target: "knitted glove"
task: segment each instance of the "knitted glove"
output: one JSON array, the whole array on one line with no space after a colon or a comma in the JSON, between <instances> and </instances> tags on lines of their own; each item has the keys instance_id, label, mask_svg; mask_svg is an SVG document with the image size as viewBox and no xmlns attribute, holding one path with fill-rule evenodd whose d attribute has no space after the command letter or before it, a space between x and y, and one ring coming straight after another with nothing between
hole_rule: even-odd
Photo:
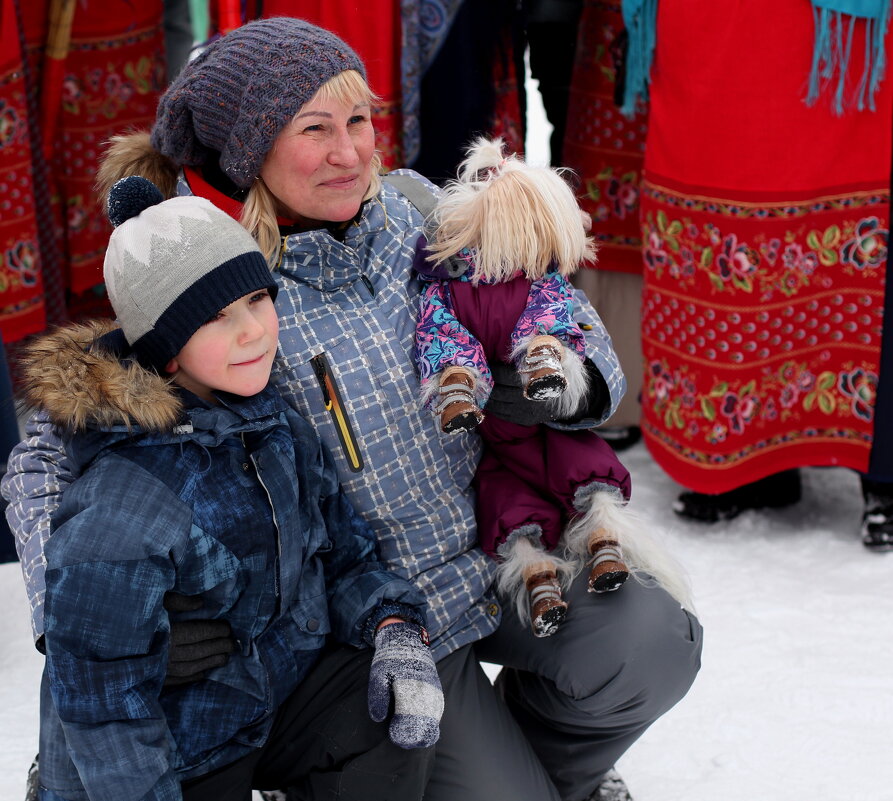
<instances>
[{"instance_id":1,"label":"knitted glove","mask_svg":"<svg viewBox=\"0 0 893 801\"><path fill-rule=\"evenodd\" d=\"M392 623L381 628L375 636L375 652L370 672L368 699L370 718L379 723L387 717L392 697L394 713L389 726L389 735L392 742L402 748L430 747L439 738L439 723L444 707L443 694L437 670L419 626L411 623Z\"/></svg>"},{"instance_id":2,"label":"knitted glove","mask_svg":"<svg viewBox=\"0 0 893 801\"><path fill-rule=\"evenodd\" d=\"M229 622L225 620L203 619L188 620L171 620L171 629L167 673L164 683L166 687L198 681L205 677L209 670L226 664L235 647ZM169 611L179 612L194 611L203 605L202 598L186 596L175 593L166 593L163 606Z\"/></svg>"}]
</instances>

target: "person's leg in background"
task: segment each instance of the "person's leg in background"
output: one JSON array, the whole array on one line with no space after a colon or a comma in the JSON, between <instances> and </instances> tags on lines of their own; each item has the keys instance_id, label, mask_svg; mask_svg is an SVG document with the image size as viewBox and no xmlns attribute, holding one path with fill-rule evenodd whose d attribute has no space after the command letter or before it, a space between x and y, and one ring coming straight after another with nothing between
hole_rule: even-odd
<instances>
[{"instance_id":1,"label":"person's leg in background","mask_svg":"<svg viewBox=\"0 0 893 801\"><path fill-rule=\"evenodd\" d=\"M3 346L2 335L0 335L0 474L5 473L8 456L15 444L19 442L20 438L11 380ZM6 504L0 499L0 511L4 512L0 517L0 563L16 561L18 557L15 547L14 538L6 522L5 511Z\"/></svg>"},{"instance_id":2,"label":"person's leg in background","mask_svg":"<svg viewBox=\"0 0 893 801\"><path fill-rule=\"evenodd\" d=\"M551 165L563 166L563 148L570 87L573 70L579 21L583 5L582 0L524 0L526 34L532 77L537 80L547 118L553 129L550 139Z\"/></svg>"},{"instance_id":3,"label":"person's leg in background","mask_svg":"<svg viewBox=\"0 0 893 801\"><path fill-rule=\"evenodd\" d=\"M499 630L476 646L478 659L505 666L495 684L542 766L547 770L563 801L584 801L592 796L604 776L646 729L685 695L699 670L702 639L701 624L662 589L647 588L632 580L615 593L595 596L587 592L586 575L581 573L566 596L570 606L567 617L555 636L539 639L506 607Z\"/></svg>"},{"instance_id":4,"label":"person's leg in background","mask_svg":"<svg viewBox=\"0 0 893 801\"><path fill-rule=\"evenodd\" d=\"M643 279L641 274L599 269L581 269L572 279L575 286L583 290L598 313L612 338L612 342L627 381L627 392L613 415L598 432L616 451L620 451L636 443L640 437L641 402L640 397L643 381L643 363L641 339L641 300Z\"/></svg>"}]
</instances>

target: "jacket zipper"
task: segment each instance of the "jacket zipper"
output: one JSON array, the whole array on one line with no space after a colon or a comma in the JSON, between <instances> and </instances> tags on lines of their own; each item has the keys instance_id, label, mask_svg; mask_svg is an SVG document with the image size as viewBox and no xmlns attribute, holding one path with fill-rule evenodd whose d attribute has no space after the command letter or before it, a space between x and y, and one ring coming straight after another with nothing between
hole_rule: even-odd
<instances>
[{"instance_id":1,"label":"jacket zipper","mask_svg":"<svg viewBox=\"0 0 893 801\"><path fill-rule=\"evenodd\" d=\"M359 446L333 375L324 352L310 359L322 393L325 408L329 412L337 433L348 464L352 472L361 472L363 468L363 461Z\"/></svg>"},{"instance_id":2,"label":"jacket zipper","mask_svg":"<svg viewBox=\"0 0 893 801\"><path fill-rule=\"evenodd\" d=\"M249 453L244 432L241 432L241 437L243 446L254 467L256 476L268 499L272 515L276 539L276 568L274 572L275 592L277 602L281 607L281 580L280 576L282 551L281 550L281 534L276 512L276 508L269 490L264 481L255 457L255 453Z\"/></svg>"}]
</instances>

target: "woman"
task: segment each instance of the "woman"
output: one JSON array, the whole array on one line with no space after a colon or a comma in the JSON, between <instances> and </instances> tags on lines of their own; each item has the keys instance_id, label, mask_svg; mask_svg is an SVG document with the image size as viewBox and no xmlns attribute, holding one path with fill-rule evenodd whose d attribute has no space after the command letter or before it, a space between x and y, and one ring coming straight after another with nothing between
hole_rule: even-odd
<instances>
[{"instance_id":1,"label":"woman","mask_svg":"<svg viewBox=\"0 0 893 801\"><path fill-rule=\"evenodd\" d=\"M663 591L635 586L602 603L584 603L565 625L569 635L544 645L531 636L510 609L502 610L492 593L493 563L477 548L471 484L480 448L469 435L443 436L418 400L418 379L411 358L419 284L410 269L424 218L404 195L379 179L364 66L341 40L300 20L280 18L252 22L218 41L187 66L161 101L150 142L144 134L118 139L100 175L105 186L127 173L140 172L166 190L203 195L241 220L269 258L279 285L280 348L274 377L285 399L312 422L334 454L346 495L376 533L383 562L418 585L428 600L431 644L444 687L446 710L425 799L589 799L619 756L658 717L685 694L699 666L701 626ZM4 487L21 544L38 637L41 630L42 544L58 492L68 480L65 458L45 421L31 421L31 438L16 451ZM591 308L582 305L578 317L588 329L590 369L602 376L580 427L606 420L622 391L622 378L603 328ZM489 408L493 414L506 409L513 420L529 413L509 387ZM477 660L506 665L494 691ZM586 593L585 576L569 591L570 598Z\"/></svg>"}]
</instances>

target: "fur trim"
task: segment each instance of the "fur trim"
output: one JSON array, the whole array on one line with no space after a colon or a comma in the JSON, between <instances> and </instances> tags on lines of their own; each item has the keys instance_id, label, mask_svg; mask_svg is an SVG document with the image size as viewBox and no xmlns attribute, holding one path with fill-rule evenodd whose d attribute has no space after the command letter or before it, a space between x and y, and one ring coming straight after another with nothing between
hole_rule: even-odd
<instances>
[{"instance_id":1,"label":"fur trim","mask_svg":"<svg viewBox=\"0 0 893 801\"><path fill-rule=\"evenodd\" d=\"M66 326L38 339L26 349L21 363L29 402L46 411L53 423L66 431L76 432L90 426L105 428L122 425L129 427L136 425L146 430L169 431L178 423L182 410L182 405L169 380L135 363L122 363L115 356L96 346L96 340L117 327L109 321L95 321L87 324Z\"/></svg>"},{"instance_id":2,"label":"fur trim","mask_svg":"<svg viewBox=\"0 0 893 801\"><path fill-rule=\"evenodd\" d=\"M589 391L590 379L584 363L574 349L567 347L558 337L550 336L560 348L560 364L568 387L558 397L544 401L552 411L556 419L566 419L572 417ZM519 366L519 372L531 342L542 335L537 334L522 338L513 349L510 358L513 363ZM522 387L526 386L528 375L521 371Z\"/></svg>"},{"instance_id":3,"label":"fur trim","mask_svg":"<svg viewBox=\"0 0 893 801\"><path fill-rule=\"evenodd\" d=\"M474 252L475 272L472 283L484 277L497 281L508 280L520 269L529 280L538 280L552 268L566 276L574 272L582 261L595 258L595 247L583 224L583 217L572 190L557 169L530 166L513 154L503 158L501 139L491 140L480 138L471 145L459 170L459 179L447 183L433 214L434 228L428 240L428 248L433 264L440 264L466 247Z\"/></svg>"},{"instance_id":4,"label":"fur trim","mask_svg":"<svg viewBox=\"0 0 893 801\"><path fill-rule=\"evenodd\" d=\"M548 563L556 573L562 585L567 589L574 577L579 571L576 565L554 552L546 552L539 540L542 532L539 526L529 525L513 531L508 538L498 549L501 558L496 575L496 590L507 602L515 607L519 619L526 624L530 623L529 598L526 586L526 579L532 567Z\"/></svg>"},{"instance_id":5,"label":"fur trim","mask_svg":"<svg viewBox=\"0 0 893 801\"><path fill-rule=\"evenodd\" d=\"M179 170L172 160L158 152L151 146L149 133L145 131L135 131L130 133L111 137L97 173L95 189L105 206L109 190L119 179L134 175L142 176L157 186L167 200L175 196Z\"/></svg>"},{"instance_id":6,"label":"fur trim","mask_svg":"<svg viewBox=\"0 0 893 801\"><path fill-rule=\"evenodd\" d=\"M599 485L605 489L575 497L575 505L583 508L580 515L569 524L565 531L564 540L568 558L576 560L581 566L589 557L588 543L590 534L602 527L617 540L625 561L631 572L639 582L647 586L659 585L686 609L694 611L689 580L683 568L651 532L655 527L631 511L625 503L621 492L616 488Z\"/></svg>"}]
</instances>

